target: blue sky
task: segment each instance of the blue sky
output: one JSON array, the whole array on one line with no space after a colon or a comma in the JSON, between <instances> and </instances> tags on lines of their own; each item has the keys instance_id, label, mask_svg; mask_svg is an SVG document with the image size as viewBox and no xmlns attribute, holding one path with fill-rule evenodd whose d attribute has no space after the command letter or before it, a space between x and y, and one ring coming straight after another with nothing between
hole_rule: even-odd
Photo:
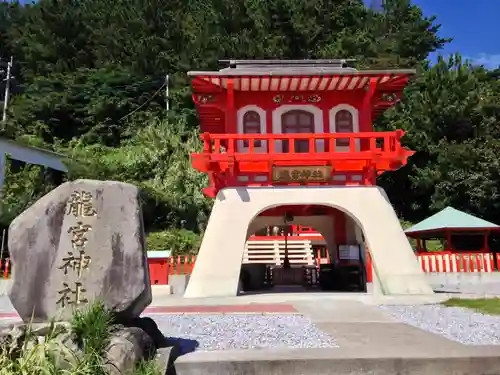
<instances>
[{"instance_id":1,"label":"blue sky","mask_svg":"<svg viewBox=\"0 0 500 375\"><path fill-rule=\"evenodd\" d=\"M440 36L455 39L438 53L444 56L458 52L475 63L483 65L488 68L496 68L500 66L500 0L413 0L412 2L420 7L426 16L437 16L436 22L442 25L440 29ZM435 62L437 53L433 53L429 58Z\"/></svg>"}]
</instances>

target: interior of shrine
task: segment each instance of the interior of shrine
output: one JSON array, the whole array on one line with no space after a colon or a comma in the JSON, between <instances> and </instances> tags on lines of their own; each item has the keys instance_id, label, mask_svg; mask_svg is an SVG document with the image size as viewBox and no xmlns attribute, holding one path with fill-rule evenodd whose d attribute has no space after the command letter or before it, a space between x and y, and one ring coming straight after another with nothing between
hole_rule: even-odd
<instances>
[{"instance_id":1,"label":"interior of shrine","mask_svg":"<svg viewBox=\"0 0 500 375\"><path fill-rule=\"evenodd\" d=\"M361 229L351 217L340 210L332 207L313 205L293 205L273 207L261 213L250 223L242 263L240 279L240 293L261 293L314 291L367 292L368 272L368 266L371 272L371 264L367 265L367 253Z\"/></svg>"}]
</instances>

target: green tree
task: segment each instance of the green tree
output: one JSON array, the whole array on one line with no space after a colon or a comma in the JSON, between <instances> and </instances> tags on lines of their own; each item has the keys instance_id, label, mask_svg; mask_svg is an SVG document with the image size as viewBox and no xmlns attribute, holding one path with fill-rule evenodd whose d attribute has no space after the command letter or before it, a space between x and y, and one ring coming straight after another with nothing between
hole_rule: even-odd
<instances>
[{"instance_id":1,"label":"green tree","mask_svg":"<svg viewBox=\"0 0 500 375\"><path fill-rule=\"evenodd\" d=\"M408 165L396 172L383 177L381 181L399 212L400 216L412 221L418 221L449 205L495 221L500 221L498 191L500 184L498 169L499 162L500 110L500 87L497 79L481 67L473 67L457 55L446 60L440 59L434 67L424 66L415 80L407 89L405 100L392 110L386 112L378 124L380 129L390 129L401 128L407 130L406 141L409 147L417 152L411 159Z\"/></svg>"},{"instance_id":2,"label":"green tree","mask_svg":"<svg viewBox=\"0 0 500 375\"><path fill-rule=\"evenodd\" d=\"M47 193L56 186L50 183L46 169L38 166L30 165L21 166L19 162L14 162L11 160L7 160L5 174L5 183L2 192L2 196L0 200L0 228L7 228L12 220L29 206L34 203L42 196Z\"/></svg>"},{"instance_id":3,"label":"green tree","mask_svg":"<svg viewBox=\"0 0 500 375\"><path fill-rule=\"evenodd\" d=\"M125 69L118 68L86 69L82 68L70 73L52 73L47 76L36 76L30 83L25 85L23 94L15 97L11 105L9 127L8 131L15 136L29 134L34 135L50 145L58 141L67 142L77 137L83 144L119 145L122 139L128 138L137 131L148 118L165 106L164 95L157 95L164 82L163 78L135 76Z\"/></svg>"},{"instance_id":4,"label":"green tree","mask_svg":"<svg viewBox=\"0 0 500 375\"><path fill-rule=\"evenodd\" d=\"M61 146L58 150L70 158L71 179L78 178L110 179L132 183L142 188L144 203L143 212L147 231L174 228L183 228L197 232L203 231L211 202L203 196L201 189L207 185L206 177L190 167L190 153L199 149L200 142L197 134L189 130L183 121L171 122L153 120L132 138L116 148L99 145L88 146L80 141L74 141L68 146Z\"/></svg>"},{"instance_id":5,"label":"green tree","mask_svg":"<svg viewBox=\"0 0 500 375\"><path fill-rule=\"evenodd\" d=\"M378 128L403 128L408 130L407 145L418 151L409 166L381 178L398 211L407 221L417 219L446 204L477 211L485 209L494 216L494 208L485 208L488 197L495 197L495 155L498 135L498 82L493 73L461 64L441 62L431 69L422 62L429 53L442 47L448 40L438 35L439 26L433 17L425 17L419 7L406 0L387 0L381 9L368 9L361 0L341 0L333 2L324 0L238 0L231 2L216 0L40 0L29 7L0 1L0 48L15 55L18 86L12 101L5 136L68 154L71 172L69 178L81 177L127 181L142 187L146 230L163 239L181 238L178 243L194 243L204 228L211 203L200 191L206 184L206 177L191 168L188 154L199 148L196 118L186 71L193 69L216 69L218 58L276 58L287 59L343 57L359 59L359 67L418 67L422 72L406 92L406 98L398 107L384 115L378 122ZM53 182L49 176L42 180L31 167L9 175L4 212L18 213L24 207L35 197ZM166 117L162 85L166 74L170 74L171 96L174 110ZM473 184L478 194L469 207L462 191L472 192ZM474 155L465 165L462 159L469 154Z\"/></svg>"}]
</instances>

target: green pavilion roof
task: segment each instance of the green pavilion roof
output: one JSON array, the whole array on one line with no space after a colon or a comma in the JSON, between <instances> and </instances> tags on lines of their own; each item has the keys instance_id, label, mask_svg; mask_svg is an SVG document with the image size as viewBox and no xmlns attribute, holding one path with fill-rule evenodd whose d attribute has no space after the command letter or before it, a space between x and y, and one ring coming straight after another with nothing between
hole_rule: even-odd
<instances>
[{"instance_id":1,"label":"green pavilion roof","mask_svg":"<svg viewBox=\"0 0 500 375\"><path fill-rule=\"evenodd\" d=\"M450 229L471 230L499 230L500 226L458 210L451 207L447 207L441 211L413 226L405 230L405 234L415 234L423 232L435 232Z\"/></svg>"}]
</instances>

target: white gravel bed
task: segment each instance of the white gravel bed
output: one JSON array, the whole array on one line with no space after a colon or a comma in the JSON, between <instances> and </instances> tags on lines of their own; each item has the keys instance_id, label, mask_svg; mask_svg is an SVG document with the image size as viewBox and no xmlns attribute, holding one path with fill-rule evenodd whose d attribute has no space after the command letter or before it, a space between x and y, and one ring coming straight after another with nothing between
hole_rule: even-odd
<instances>
[{"instance_id":1,"label":"white gravel bed","mask_svg":"<svg viewBox=\"0 0 500 375\"><path fill-rule=\"evenodd\" d=\"M182 347L184 341L186 346L192 345L185 339L197 341L197 351L207 351L237 349L259 349L284 347L289 348L322 348L337 347L335 341L329 336L316 328L311 321L300 315L265 315L249 314L179 315L168 315L154 316L153 318L165 336L179 338Z\"/></svg>"},{"instance_id":2,"label":"white gravel bed","mask_svg":"<svg viewBox=\"0 0 500 375\"><path fill-rule=\"evenodd\" d=\"M469 309L457 307L448 307L440 305L409 305L405 306L397 305L386 305L378 307L401 321L429 332L441 335L451 340L459 342L466 345L500 345L500 316L495 316L482 314Z\"/></svg>"}]
</instances>

